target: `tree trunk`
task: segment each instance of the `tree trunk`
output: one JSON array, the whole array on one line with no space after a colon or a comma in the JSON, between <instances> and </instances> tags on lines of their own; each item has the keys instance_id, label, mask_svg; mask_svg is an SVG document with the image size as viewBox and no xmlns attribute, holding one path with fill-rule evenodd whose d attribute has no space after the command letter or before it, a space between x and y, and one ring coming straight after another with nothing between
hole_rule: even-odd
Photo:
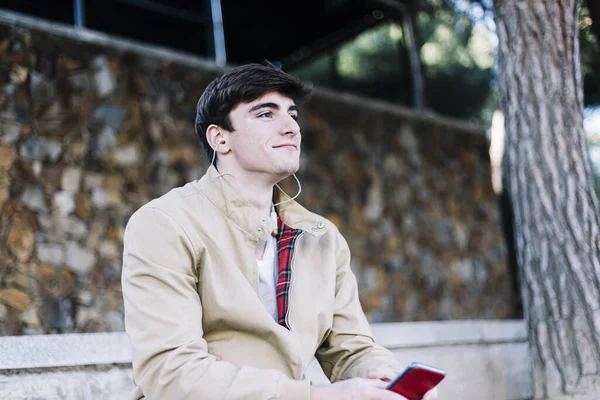
<instances>
[{"instance_id":1,"label":"tree trunk","mask_svg":"<svg viewBox=\"0 0 600 400\"><path fill-rule=\"evenodd\" d=\"M600 399L600 264L598 203L594 191L585 135L583 129L583 92L580 67L578 29L579 2L575 0L495 0L494 5L499 45L500 99L505 118L506 138L503 171L514 213L515 243L520 272L521 288L533 362L535 399Z\"/></svg>"},{"instance_id":2,"label":"tree trunk","mask_svg":"<svg viewBox=\"0 0 600 400\"><path fill-rule=\"evenodd\" d=\"M422 110L425 105L425 93L424 80L418 42L415 26L417 11L417 2L414 0L406 0L402 1L394 0L376 0L380 3L397 11L401 21L403 39L408 55L411 72L411 77L413 84L412 99L413 107L418 110Z\"/></svg>"},{"instance_id":3,"label":"tree trunk","mask_svg":"<svg viewBox=\"0 0 600 400\"><path fill-rule=\"evenodd\" d=\"M408 52L411 70L411 75L413 83L413 107L417 110L423 110L425 101L424 98L424 82L419 48L416 38L415 24L414 24L416 12L409 9L402 13L402 24L403 38Z\"/></svg>"}]
</instances>

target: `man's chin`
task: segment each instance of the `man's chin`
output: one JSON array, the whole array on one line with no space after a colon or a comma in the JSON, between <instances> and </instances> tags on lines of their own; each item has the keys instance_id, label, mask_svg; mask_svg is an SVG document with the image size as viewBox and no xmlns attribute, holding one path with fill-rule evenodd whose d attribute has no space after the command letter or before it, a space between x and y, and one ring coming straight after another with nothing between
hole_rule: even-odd
<instances>
[{"instance_id":1,"label":"man's chin","mask_svg":"<svg viewBox=\"0 0 600 400\"><path fill-rule=\"evenodd\" d=\"M295 173L299 170L299 163L295 163L289 162L291 163L287 163L280 165L277 169L282 175L289 176Z\"/></svg>"},{"instance_id":2,"label":"man's chin","mask_svg":"<svg viewBox=\"0 0 600 400\"><path fill-rule=\"evenodd\" d=\"M277 180L278 182L286 179L293 175L296 171L290 171L286 172L282 172L277 175Z\"/></svg>"},{"instance_id":3,"label":"man's chin","mask_svg":"<svg viewBox=\"0 0 600 400\"><path fill-rule=\"evenodd\" d=\"M295 165L297 166L289 166L281 168L277 173L277 177L278 181L284 180L285 179L291 176L296 173L299 169L299 166Z\"/></svg>"}]
</instances>

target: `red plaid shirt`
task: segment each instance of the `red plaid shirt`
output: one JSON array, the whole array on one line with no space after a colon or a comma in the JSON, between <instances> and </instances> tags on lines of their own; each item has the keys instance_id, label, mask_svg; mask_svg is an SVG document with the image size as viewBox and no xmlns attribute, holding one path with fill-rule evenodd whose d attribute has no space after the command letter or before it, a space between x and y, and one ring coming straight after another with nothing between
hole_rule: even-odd
<instances>
[{"instance_id":1,"label":"red plaid shirt","mask_svg":"<svg viewBox=\"0 0 600 400\"><path fill-rule=\"evenodd\" d=\"M278 267L276 288L276 292L278 319L278 323L290 330L287 318L289 294L290 290L292 275L292 263L296 242L303 232L301 229L293 229L283 223L279 217L277 218L278 232L277 236L278 258Z\"/></svg>"}]
</instances>

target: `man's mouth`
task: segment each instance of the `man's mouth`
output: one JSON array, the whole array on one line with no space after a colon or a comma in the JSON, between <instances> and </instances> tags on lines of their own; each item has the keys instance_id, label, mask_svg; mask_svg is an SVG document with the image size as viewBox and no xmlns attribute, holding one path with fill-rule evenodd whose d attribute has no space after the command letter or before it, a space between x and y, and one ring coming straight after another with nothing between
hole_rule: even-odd
<instances>
[{"instance_id":1,"label":"man's mouth","mask_svg":"<svg viewBox=\"0 0 600 400\"><path fill-rule=\"evenodd\" d=\"M293 144L283 144L281 145L273 146L273 148L284 148L290 150L296 150L298 149L297 145Z\"/></svg>"}]
</instances>

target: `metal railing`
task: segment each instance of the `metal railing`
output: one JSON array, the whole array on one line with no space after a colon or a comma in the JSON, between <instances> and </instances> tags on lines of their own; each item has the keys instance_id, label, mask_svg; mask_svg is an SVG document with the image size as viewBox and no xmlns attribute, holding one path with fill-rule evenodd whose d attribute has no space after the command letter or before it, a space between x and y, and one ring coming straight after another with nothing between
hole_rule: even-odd
<instances>
[{"instance_id":1,"label":"metal railing","mask_svg":"<svg viewBox=\"0 0 600 400\"><path fill-rule=\"evenodd\" d=\"M205 25L208 19L201 14L163 4L150 0L117 0L123 3L149 11L168 16L173 18ZM227 63L226 48L221 4L221 0L210 0L210 8L212 27L212 39L214 46L215 60L216 64L221 66ZM85 16L85 0L73 0L74 22L74 26L79 29L86 29Z\"/></svg>"}]
</instances>

